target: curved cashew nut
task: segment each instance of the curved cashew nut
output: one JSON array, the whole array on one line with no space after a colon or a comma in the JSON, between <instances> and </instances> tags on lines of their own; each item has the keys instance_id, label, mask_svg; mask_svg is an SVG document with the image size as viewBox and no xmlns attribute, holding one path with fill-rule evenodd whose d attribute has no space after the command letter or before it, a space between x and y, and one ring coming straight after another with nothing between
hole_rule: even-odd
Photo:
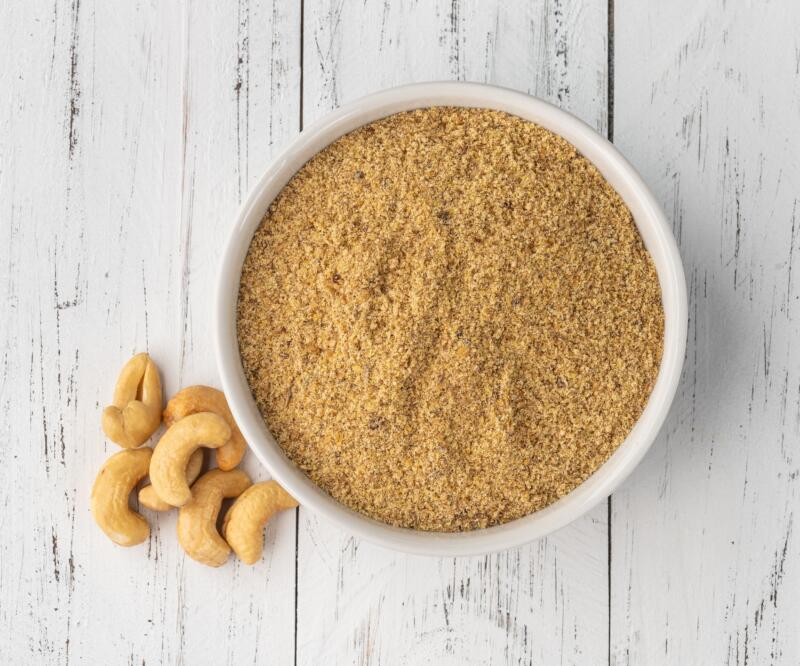
<instances>
[{"instance_id":1,"label":"curved cashew nut","mask_svg":"<svg viewBox=\"0 0 800 666\"><path fill-rule=\"evenodd\" d=\"M132 357L122 368L115 387L112 405L105 408L102 417L102 428L108 438L124 448L135 448L146 442L159 426L161 422L162 390L157 367L145 352Z\"/></svg>"},{"instance_id":2,"label":"curved cashew nut","mask_svg":"<svg viewBox=\"0 0 800 666\"><path fill-rule=\"evenodd\" d=\"M217 531L216 525L223 499L237 497L251 485L251 481L247 474L240 470L223 471L215 468L202 476L192 487L192 499L180 508L177 527L179 542L189 556L199 562L215 567L220 566L226 562L231 549Z\"/></svg>"},{"instance_id":3,"label":"curved cashew nut","mask_svg":"<svg viewBox=\"0 0 800 666\"><path fill-rule=\"evenodd\" d=\"M191 499L192 493L187 483L186 472L189 458L198 447L218 448L230 439L231 431L224 419L216 414L208 412L201 412L182 419L169 428L155 447L149 473L152 486L156 494L164 501L173 506L182 506Z\"/></svg>"},{"instance_id":4,"label":"curved cashew nut","mask_svg":"<svg viewBox=\"0 0 800 666\"><path fill-rule=\"evenodd\" d=\"M164 423L169 426L188 415L200 412L213 412L223 417L231 428L232 434L229 442L217 449L216 454L217 463L220 469L227 470L235 468L241 461L246 451L247 444L234 419L223 392L207 386L198 385L184 388L170 399L163 413Z\"/></svg>"},{"instance_id":5,"label":"curved cashew nut","mask_svg":"<svg viewBox=\"0 0 800 666\"><path fill-rule=\"evenodd\" d=\"M253 564L261 558L264 538L263 528L267 521L277 512L299 506L298 502L273 480L253 485L240 495L227 513L224 521L223 532L228 543L239 558L247 564Z\"/></svg>"},{"instance_id":6,"label":"curved cashew nut","mask_svg":"<svg viewBox=\"0 0 800 666\"><path fill-rule=\"evenodd\" d=\"M146 508L155 511L167 511L175 507L160 498L151 484L140 489L138 496L139 503ZM186 479L189 486L200 476L204 462L204 448L199 448L190 456L185 472Z\"/></svg>"},{"instance_id":7,"label":"curved cashew nut","mask_svg":"<svg viewBox=\"0 0 800 666\"><path fill-rule=\"evenodd\" d=\"M147 475L152 453L150 447L133 450L125 450L117 453L107 460L101 468L96 478L91 495L91 508L95 521L110 539L121 546L133 546L146 540L150 532L149 526L143 517L129 508L129 495L137 483Z\"/></svg>"}]
</instances>

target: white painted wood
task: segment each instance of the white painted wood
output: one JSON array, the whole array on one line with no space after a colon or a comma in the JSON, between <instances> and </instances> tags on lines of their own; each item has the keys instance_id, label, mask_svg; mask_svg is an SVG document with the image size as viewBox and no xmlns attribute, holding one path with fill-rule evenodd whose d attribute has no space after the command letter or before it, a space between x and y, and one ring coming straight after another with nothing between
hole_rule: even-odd
<instances>
[{"instance_id":1,"label":"white painted wood","mask_svg":"<svg viewBox=\"0 0 800 666\"><path fill-rule=\"evenodd\" d=\"M614 495L612 522L612 662L620 664L800 664L800 541L796 521L800 506L800 418L798 344L800 337L800 239L797 183L800 178L800 73L800 4L791 1L763 2L616 0L615 141L647 178L672 218L684 258L690 293L689 343L684 378L669 421L654 449L621 492Z\"/></svg>"},{"instance_id":2,"label":"white painted wood","mask_svg":"<svg viewBox=\"0 0 800 666\"><path fill-rule=\"evenodd\" d=\"M217 375L210 331L212 297L220 252L239 204L269 162L273 149L279 148L299 130L299 5L248 0L220 3L192 0L185 3L182 149L180 239L174 248L181 252L181 273L173 283L181 288L176 322L185 325L179 346L172 347L182 385L216 380ZM266 558L259 567L247 567L233 558L218 573L187 559L182 599L188 614L184 622L186 663L292 662L294 653L295 516L291 512L279 517L271 528ZM251 454L244 467L256 478L269 478ZM170 533L170 549L177 548Z\"/></svg>"},{"instance_id":3,"label":"white painted wood","mask_svg":"<svg viewBox=\"0 0 800 666\"><path fill-rule=\"evenodd\" d=\"M608 659L607 518L605 505L551 538L505 554L476 558L442 559L398 555L350 538L301 510L298 589L298 664L442 664L597 663ZM341 103L385 87L422 80L469 79L509 86L553 100L602 130L606 121L606 2L511 2L506 3L384 2L349 3L306 0L304 18L304 121L310 122Z\"/></svg>"},{"instance_id":4,"label":"white painted wood","mask_svg":"<svg viewBox=\"0 0 800 666\"><path fill-rule=\"evenodd\" d=\"M297 131L299 120L299 7L252 1L215 6L202 2L91 2L0 3L0 222L0 295L5 319L0 329L0 394L2 533L0 540L0 656L2 663L191 663L256 661L267 654L281 664L293 660L295 520L288 514L271 530L269 553L260 567L250 568L231 563L216 571L200 566L182 555L174 533L175 515L154 517L150 543L131 549L116 548L96 529L89 512L89 491L98 467L118 447L104 441L99 427L100 409L108 401L119 365L134 351L148 349L163 369L167 393L186 383L217 381L209 338L210 298L218 249L241 195L267 163L271 152ZM247 468L264 476L252 459Z\"/></svg>"},{"instance_id":5,"label":"white painted wood","mask_svg":"<svg viewBox=\"0 0 800 666\"><path fill-rule=\"evenodd\" d=\"M90 520L88 494L98 466L117 448L99 433L99 416L123 359L147 348L163 367L166 389L217 379L207 330L217 252L238 202L271 157L299 128L301 3L269 0L95 2L0 2L0 347L0 655L2 663L143 663L456 664L577 663L662 664L792 664L800 662L800 545L794 521L800 506L800 373L796 360L800 299L798 195L800 140L800 7L788 0L762 2L615 0L615 140L649 181L672 218L687 267L692 307L686 370L673 413L653 451L612 501L609 616L607 507L545 540L502 555L454 560L406 557L357 542L302 511L298 535L293 514L282 515L268 533L268 554L259 566L206 569L185 558L174 539L174 515L154 518L151 542L128 551L111 545ZM303 114L307 123L342 102L397 83L452 78L494 82L549 98L602 130L606 128L607 0L455 1L304 0ZM246 468L261 479L266 476L251 458Z\"/></svg>"}]
</instances>

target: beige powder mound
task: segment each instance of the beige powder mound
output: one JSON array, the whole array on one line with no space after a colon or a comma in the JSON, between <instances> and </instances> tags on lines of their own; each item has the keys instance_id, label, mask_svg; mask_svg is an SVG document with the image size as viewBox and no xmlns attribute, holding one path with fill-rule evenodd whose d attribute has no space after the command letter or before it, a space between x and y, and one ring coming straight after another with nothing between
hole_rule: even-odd
<instances>
[{"instance_id":1,"label":"beige powder mound","mask_svg":"<svg viewBox=\"0 0 800 666\"><path fill-rule=\"evenodd\" d=\"M287 454L315 483L347 506L387 523L426 530L468 530L503 523L541 509L576 487L610 457L639 417L655 381L662 352L663 314L657 275L625 205L596 169L566 141L538 126L498 111L438 107L390 116L341 138L306 164L277 197L253 239L242 273L238 313L239 343L247 377L264 419Z\"/></svg>"}]
</instances>

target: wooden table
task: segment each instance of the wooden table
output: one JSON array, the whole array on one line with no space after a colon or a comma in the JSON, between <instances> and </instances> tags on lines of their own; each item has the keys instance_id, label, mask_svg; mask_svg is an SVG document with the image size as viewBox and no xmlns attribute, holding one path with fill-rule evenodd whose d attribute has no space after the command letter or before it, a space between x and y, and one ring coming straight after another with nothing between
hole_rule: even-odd
<instances>
[{"instance_id":1,"label":"wooden table","mask_svg":"<svg viewBox=\"0 0 800 666\"><path fill-rule=\"evenodd\" d=\"M795 664L800 662L800 355L800 4L792 0L535 0L452 2L399 0L31 1L0 4L0 455L0 658L4 663L547 664ZM519 89L552 101L609 135L644 175L671 218L685 263L691 303L685 373L670 418L646 460L609 502L553 536L504 554L464 559L427 559L388 552L349 537L304 510L284 515L269 529L267 555L259 565L207 569L186 558L175 541L175 515L158 516L149 543L126 551L111 544L93 524L87 499L97 468L117 448L103 439L98 422L121 363L135 351L149 350L162 367L168 394L189 383L218 383L210 336L211 296L219 253L238 204L277 151L306 124L346 101L395 84L442 79L483 81ZM257 478L268 478L251 455L246 467Z\"/></svg>"}]
</instances>

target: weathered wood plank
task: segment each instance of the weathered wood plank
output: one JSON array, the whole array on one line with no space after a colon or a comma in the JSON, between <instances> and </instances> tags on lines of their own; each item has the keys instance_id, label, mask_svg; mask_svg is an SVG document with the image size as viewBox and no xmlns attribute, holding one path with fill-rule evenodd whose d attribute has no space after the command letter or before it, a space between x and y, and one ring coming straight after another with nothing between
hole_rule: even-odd
<instances>
[{"instance_id":1,"label":"weathered wood plank","mask_svg":"<svg viewBox=\"0 0 800 666\"><path fill-rule=\"evenodd\" d=\"M605 506L549 539L507 553L483 558L429 559L394 554L350 538L302 511L299 542L298 663L416 664L421 663L596 663L607 659L607 518ZM385 87L424 80L468 79L508 86L549 98L602 130L606 123L606 0L574 4L548 1L496 3L336 2L305 0L304 118L307 123L342 103Z\"/></svg>"},{"instance_id":2,"label":"weathered wood plank","mask_svg":"<svg viewBox=\"0 0 800 666\"><path fill-rule=\"evenodd\" d=\"M300 5L255 0L226 3L94 3L60 0L54 4L0 3L0 90L0 299L6 316L0 330L0 494L3 510L0 556L0 654L13 663L271 661L289 664L294 656L294 515L282 516L270 533L270 552L261 567L206 570L185 559L174 541L174 517L158 518L149 545L128 551L114 547L95 529L88 511L88 494L97 467L117 448L104 442L97 425L119 364L132 351L147 347L164 367L167 390L216 377L206 327L217 251L238 202L278 146L298 130ZM800 471L792 444L800 433L800 380L791 349L798 336L797 128L799 10L788 1L765 3L756 14L748 4L616 1L616 141L651 183L673 219L687 265L692 305L687 369L673 414L654 450L612 503L612 662L626 663L797 663L800 659L796 514ZM436 663L602 662L607 652L606 512L603 506L590 517L530 547L486 558L436 560L395 555L353 540L302 512L299 553L298 663ZM465 78L507 85L552 99L601 129L606 128L606 2L339 3L305 0L305 121L348 99L388 86L419 80Z\"/></svg>"},{"instance_id":3,"label":"weathered wood plank","mask_svg":"<svg viewBox=\"0 0 800 666\"><path fill-rule=\"evenodd\" d=\"M104 440L99 428L100 409L108 401L119 364L135 350L148 349L162 366L167 393L188 382L214 382L216 373L208 335L211 293L219 248L241 195L266 164L272 151L297 131L299 119L299 7L252 1L214 8L207 3L90 3L77 1L49 3L3 3L0 7L3 100L0 106L0 296L7 317L0 329L0 430L0 493L4 508L0 546L0 652L7 663L238 662L267 654L282 662L293 659L294 593L294 517L282 517L265 563L252 569L231 563L215 572L184 558L174 535L174 515L154 518L150 543L128 551L114 546L95 528L89 512L89 491L99 465L118 448ZM264 475L252 459L249 470Z\"/></svg>"},{"instance_id":4,"label":"weathered wood plank","mask_svg":"<svg viewBox=\"0 0 800 666\"><path fill-rule=\"evenodd\" d=\"M181 272L173 284L180 285L180 319L184 327L179 346L171 350L179 362L177 375L183 385L214 380L217 374L210 332L212 298L220 252L240 202L268 164L272 153L299 131L299 4L247 0L219 3L190 0L186 6L184 57L180 228ZM184 659L188 664L212 661L292 663L294 651L295 516L290 514L279 517L270 530L265 560L254 568L232 560L218 573L186 559L181 600L184 606ZM255 478L269 478L251 453L244 467Z\"/></svg>"},{"instance_id":5,"label":"weathered wood plank","mask_svg":"<svg viewBox=\"0 0 800 666\"><path fill-rule=\"evenodd\" d=\"M180 97L168 93L179 85L180 11L166 5L142 13L133 5L113 9L77 2L3 4L3 58L3 90L11 93L2 108L2 231L10 236L0 249L10 319L3 325L3 423L7 431L0 451L4 502L0 652L18 663L66 663L90 652L138 662L143 652L172 659L175 647L161 638L176 631L174 612L160 617L158 583L169 563L158 558L158 532L148 547L128 551L113 547L96 528L89 513L89 492L98 466L117 447L105 443L99 428L99 409L108 398L120 360L134 349L149 347L160 360L165 346L154 342L172 334L161 314L168 303L158 294L169 282L169 264L158 261L157 248L174 246L176 226L163 224L176 209Z\"/></svg>"},{"instance_id":6,"label":"weathered wood plank","mask_svg":"<svg viewBox=\"0 0 800 666\"><path fill-rule=\"evenodd\" d=\"M670 418L654 449L624 488L613 497L612 655L614 663L796 664L800 662L799 535L794 521L800 508L800 470L797 443L800 432L800 370L796 361L800 326L800 289L797 181L800 176L800 115L798 111L800 6L792 2L754 3L617 0L615 140L647 178L670 216L682 250L690 291L689 343L684 377Z\"/></svg>"}]
</instances>

